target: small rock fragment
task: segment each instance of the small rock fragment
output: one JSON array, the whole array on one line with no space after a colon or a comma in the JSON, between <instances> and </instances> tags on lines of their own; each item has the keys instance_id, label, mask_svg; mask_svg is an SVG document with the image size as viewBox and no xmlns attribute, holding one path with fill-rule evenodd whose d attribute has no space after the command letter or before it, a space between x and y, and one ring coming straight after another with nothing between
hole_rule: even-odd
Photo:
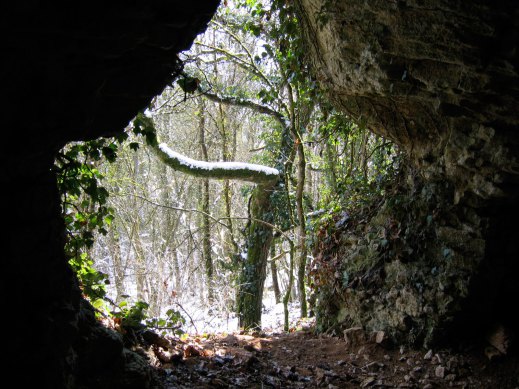
<instances>
[{"instance_id":1,"label":"small rock fragment","mask_svg":"<svg viewBox=\"0 0 519 389\"><path fill-rule=\"evenodd\" d=\"M366 339L365 338L365 333L362 327L353 327L343 331L344 337L345 343L346 341L347 346L357 346L363 343L365 343Z\"/></svg>"},{"instance_id":2,"label":"small rock fragment","mask_svg":"<svg viewBox=\"0 0 519 389\"><path fill-rule=\"evenodd\" d=\"M445 367L444 367L440 365L436 367L435 372L436 377L440 378L444 378L445 376Z\"/></svg>"},{"instance_id":3,"label":"small rock fragment","mask_svg":"<svg viewBox=\"0 0 519 389\"><path fill-rule=\"evenodd\" d=\"M376 380L375 377L367 377L367 378L363 380L360 386L362 388L364 388L372 385L375 381Z\"/></svg>"},{"instance_id":4,"label":"small rock fragment","mask_svg":"<svg viewBox=\"0 0 519 389\"><path fill-rule=\"evenodd\" d=\"M445 379L446 381L450 381L451 382L455 380L456 379L456 375L452 373L447 375L446 374Z\"/></svg>"},{"instance_id":5,"label":"small rock fragment","mask_svg":"<svg viewBox=\"0 0 519 389\"><path fill-rule=\"evenodd\" d=\"M432 354L433 352L431 348L424 356L424 360L429 360L432 358Z\"/></svg>"},{"instance_id":6,"label":"small rock fragment","mask_svg":"<svg viewBox=\"0 0 519 389\"><path fill-rule=\"evenodd\" d=\"M372 336L372 340L377 344L383 347L385 347L389 345L389 340L385 332L383 331L375 331Z\"/></svg>"}]
</instances>

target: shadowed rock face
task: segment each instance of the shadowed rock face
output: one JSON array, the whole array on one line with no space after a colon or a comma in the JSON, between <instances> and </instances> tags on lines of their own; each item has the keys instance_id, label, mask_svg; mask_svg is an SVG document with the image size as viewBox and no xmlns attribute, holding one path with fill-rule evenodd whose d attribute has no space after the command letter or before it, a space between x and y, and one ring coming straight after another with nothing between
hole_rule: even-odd
<instances>
[{"instance_id":1,"label":"shadowed rock face","mask_svg":"<svg viewBox=\"0 0 519 389\"><path fill-rule=\"evenodd\" d=\"M363 315L348 313L347 304L355 305L355 291L348 290L348 303L335 309L341 311L338 319L346 324L358 320L375 329L387 329L405 339L411 328L425 326L433 333L452 324L464 329L465 320L475 319L486 324L492 320L504 320L517 327L517 322L511 319L511 308L519 296L519 291L510 274L518 274L518 229L517 225L519 177L519 51L519 7L515 1L451 1L435 0L363 1L353 0L334 2L319 0L300 0L298 4L309 53L308 58L321 85L328 89L329 96L337 108L366 123L370 129L395 141L407 152L413 165L420 173L419 179L434 196L440 196L443 211L451 216L437 221L430 239L434 239L439 251L408 265L385 264L387 273L398 266L402 287L395 287L389 277L379 283L380 290L394 296L413 295L413 310L403 302L400 309L390 302L390 308L379 309L381 305L357 298L365 311ZM452 288L442 289L426 273L417 279L409 270L417 266L419 270L439 265ZM418 281L430 287L429 295L447 295L448 299L427 296L412 285ZM456 262L447 265L441 254L444 249L454 250ZM431 309L435 318L434 323L424 324Z\"/></svg>"},{"instance_id":2,"label":"shadowed rock face","mask_svg":"<svg viewBox=\"0 0 519 389\"><path fill-rule=\"evenodd\" d=\"M148 387L150 373L140 357L125 350L117 336L97 327L90 308L82 301L75 277L71 274L63 254L64 227L60 214L59 198L52 168L55 153L68 141L89 139L121 132L139 110L144 108L181 71L177 53L188 48L197 34L203 30L217 7L217 0L173 2L159 1L110 2L92 1L83 3L24 1L11 2L1 5L2 57L0 74L4 101L1 163L2 169L2 213L6 230L2 235L2 292L6 299L2 307L4 325L10 326L7 345L9 365L5 368L26 366L24 374L15 376L18 386L25 387L31 382L37 382L39 387Z\"/></svg>"}]
</instances>

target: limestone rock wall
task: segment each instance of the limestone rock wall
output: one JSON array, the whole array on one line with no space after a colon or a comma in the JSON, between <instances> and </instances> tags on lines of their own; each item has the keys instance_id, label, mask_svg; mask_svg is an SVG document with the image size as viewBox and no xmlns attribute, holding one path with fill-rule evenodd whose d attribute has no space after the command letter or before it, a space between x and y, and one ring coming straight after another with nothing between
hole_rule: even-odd
<instances>
[{"instance_id":1,"label":"limestone rock wall","mask_svg":"<svg viewBox=\"0 0 519 389\"><path fill-rule=\"evenodd\" d=\"M503 194L501 184L505 182L517 182L518 164L516 153L518 142L517 132L519 99L518 70L519 9L515 2L459 1L348 1L330 2L318 0L302 0L300 6L312 64L317 78L329 91L330 98L341 108L357 119L364 118L372 130L390 138L402 146L425 171L455 180L459 198L467 189L483 197Z\"/></svg>"},{"instance_id":2,"label":"limestone rock wall","mask_svg":"<svg viewBox=\"0 0 519 389\"><path fill-rule=\"evenodd\" d=\"M434 193L442 199L443 211L453 215L457 221L447 223L422 241L422 246L433 244L457 249L458 266L443 267L445 276L466 284L467 292L460 295L458 289L442 292L450 294L452 311L437 320L436 328L456 327L476 316L486 323L489 316L510 322L509 307L519 294L509 274L517 273L519 231L514 221L518 213L519 173L519 51L519 7L515 1L445 1L441 0L349 1L299 0L298 5L308 48L308 59L318 80L336 106L357 120L365 120L372 130L393 140L409 155L411 165L419 171L419 180L432 190L444 182L451 190ZM400 328L372 305L369 314L376 318L378 326L386 327L401 337L410 330L405 326ZM440 286L431 283L427 293L438 294ZM390 289L395 280L387 280L380 287ZM465 253L463 247L479 247L476 251ZM408 271L414 265L398 264ZM430 317L435 317L441 307L436 307ZM350 254L344 252L344 261L348 263ZM416 268L422 272L426 265L422 263ZM410 280L405 280L408 286L415 289ZM430 253L430 260L434 262L434 254ZM463 267L467 272L457 273Z\"/></svg>"}]
</instances>

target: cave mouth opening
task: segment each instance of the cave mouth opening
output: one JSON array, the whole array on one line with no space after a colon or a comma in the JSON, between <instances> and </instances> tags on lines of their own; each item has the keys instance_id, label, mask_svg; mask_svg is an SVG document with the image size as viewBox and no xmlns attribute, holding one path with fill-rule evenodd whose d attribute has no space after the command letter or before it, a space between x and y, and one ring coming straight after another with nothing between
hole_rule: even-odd
<instances>
[{"instance_id":1,"label":"cave mouth opening","mask_svg":"<svg viewBox=\"0 0 519 389\"><path fill-rule=\"evenodd\" d=\"M218 297L212 300L228 323L233 323L232 307L235 291L232 285L234 281L226 268L232 266L231 248L235 249L236 237L230 237L228 221L233 220L231 228L237 237L247 224L247 204L245 199L252 189L246 185L209 183L208 188L219 193L210 200L219 210L214 214L200 207L205 189L194 184L188 184L183 177L154 162L154 156L143 146L144 140L132 137L123 144L113 140L95 140L90 143L69 145L68 152L87 154L85 166L73 166L79 173L78 182L67 183L62 191L70 190L77 201L83 202L78 190L81 186L96 204L84 202L85 211L73 216L77 209L65 212L66 225L97 230L93 237L88 231L76 234L84 246L74 266L76 271L89 285L97 310L106 304L94 294L109 292L115 308L126 299L133 302L146 301L149 316L157 317L166 305L181 315L197 305L191 300L180 300L191 294L207 303L209 286L204 271L203 235L200 226L195 229L189 227L205 214L210 214L211 231L218 237L212 239L210 253L221 266L224 281L219 286ZM243 156L248 151L253 162L262 162L261 151L271 152L277 140L268 138L270 132L279 137L283 125L290 121L273 109L290 103L287 87L278 93L270 84L282 76L267 78L265 74L276 71L269 46L265 40L249 36L256 43L251 50L241 53L239 66L243 67L243 58L250 60L249 67L255 69L254 79L224 68L217 71L228 78L224 82L211 84L206 69L220 63L225 52L214 40L225 32L210 30L206 38L199 37L196 50L179 55L186 65L182 71L175 69L179 79L151 102L142 119L144 124L146 115L153 116L161 139L193 157L204 158L200 130L205 125L205 142L217 149L206 151L211 160L225 161L232 153ZM316 188L330 178L342 193L352 189L360 204L367 186L377 187L383 174L392 174L393 159L398 152L392 142L372 134L363 126L345 120L337 113L326 112L331 139L327 151L320 149L312 156L315 167L308 168L308 186L313 186L312 199L321 201L325 196ZM277 241L275 257L282 270L275 270L269 266L266 272L268 294L275 294L275 282L279 283L282 289L288 289L289 248L286 243ZM239 97L233 100L272 118L263 120L234 109L231 99L217 99L216 92L235 93ZM268 298L263 310L276 313L276 324L281 325L279 299ZM307 127L321 138L327 133L312 121ZM203 318L209 320L211 308L200 306L196 309ZM350 188L348 180L364 180L365 188ZM200 102L200 87L214 104L208 109L208 103ZM243 48L243 42L234 42L235 37L226 36L233 49ZM232 215L215 215L230 205L236 207ZM326 152L336 165L331 169L323 162ZM312 88L300 91L305 99L312 100ZM113 159L118 158L112 166L102 164L99 158ZM243 97L249 94L258 97L253 105ZM231 192L235 195L225 204L217 204ZM309 148L316 147L316 139L305 140ZM197 58L202 47L205 51L206 61ZM121 218L114 218L111 208L120 210ZM342 205L332 194L333 205L336 209ZM78 252L76 244L68 250L71 256ZM326 170L333 170L337 177L326 177ZM291 296L301 294L293 283ZM125 166L125 173L118 172L114 165ZM209 112L202 125L200 112ZM240 94L240 88L247 87L252 91ZM152 112L163 109L164 114L159 117ZM90 272L92 261L99 273ZM140 135L151 135L143 126ZM186 318L188 326L197 321ZM296 120L305 120L306 111ZM279 271L276 282L271 274ZM349 161L343 156L351 150ZM151 231L160 231L156 238ZM146 264L145 258L149 258L151 264ZM169 302L155 304L149 301ZM284 101L276 106L277 99ZM126 274L132 281L127 283ZM102 273L111 275L107 279ZM293 305L297 311L297 301Z\"/></svg>"}]
</instances>

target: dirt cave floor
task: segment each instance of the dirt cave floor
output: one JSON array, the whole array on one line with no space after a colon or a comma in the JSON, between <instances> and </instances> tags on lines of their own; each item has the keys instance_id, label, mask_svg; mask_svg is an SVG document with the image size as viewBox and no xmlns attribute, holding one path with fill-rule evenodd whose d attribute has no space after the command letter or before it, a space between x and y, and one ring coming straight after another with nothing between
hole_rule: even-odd
<instances>
[{"instance_id":1,"label":"dirt cave floor","mask_svg":"<svg viewBox=\"0 0 519 389\"><path fill-rule=\"evenodd\" d=\"M459 351L445 349L413 350L403 347L389 348L355 330L344 337L316 335L310 327L302 330L289 333L279 333L228 334L195 336L179 339L167 339L154 335L146 337L147 347L140 346L135 350L145 355L156 368L157 386L169 389L192 388L427 388L519 388L519 359L517 355L499 355L482 346L475 346Z\"/></svg>"}]
</instances>

